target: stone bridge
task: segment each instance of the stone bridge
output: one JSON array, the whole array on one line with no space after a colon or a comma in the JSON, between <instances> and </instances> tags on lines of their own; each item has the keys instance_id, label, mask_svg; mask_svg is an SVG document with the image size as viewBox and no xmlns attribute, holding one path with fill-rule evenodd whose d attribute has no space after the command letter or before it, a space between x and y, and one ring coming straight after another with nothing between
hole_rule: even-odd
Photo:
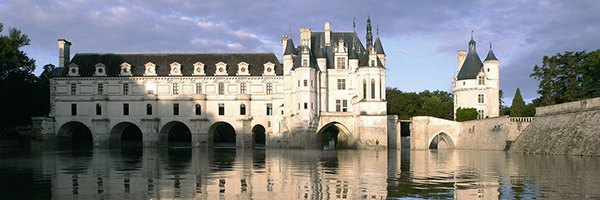
<instances>
[{"instance_id":1,"label":"stone bridge","mask_svg":"<svg viewBox=\"0 0 600 200\"><path fill-rule=\"evenodd\" d=\"M491 118L461 122L457 122L433 117L424 116L412 117L410 143L411 149L441 149L445 148L456 149L498 150L507 150L513 142L521 133L534 119L533 117L519 117L515 118L507 116L503 116Z\"/></svg>"}]
</instances>

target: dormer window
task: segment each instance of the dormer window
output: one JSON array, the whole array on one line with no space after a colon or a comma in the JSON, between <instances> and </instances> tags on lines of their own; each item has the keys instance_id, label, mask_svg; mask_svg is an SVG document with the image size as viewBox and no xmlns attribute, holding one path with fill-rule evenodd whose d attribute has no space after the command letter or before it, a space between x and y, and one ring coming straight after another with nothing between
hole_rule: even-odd
<instances>
[{"instance_id":1,"label":"dormer window","mask_svg":"<svg viewBox=\"0 0 600 200\"><path fill-rule=\"evenodd\" d=\"M193 64L194 68L193 76L194 75L205 75L204 66L205 66L204 64L200 62L197 62Z\"/></svg>"},{"instance_id":2,"label":"dormer window","mask_svg":"<svg viewBox=\"0 0 600 200\"><path fill-rule=\"evenodd\" d=\"M150 62L149 62L145 64L145 71L144 76L154 76L158 75L156 73L156 65L154 63Z\"/></svg>"},{"instance_id":3,"label":"dormer window","mask_svg":"<svg viewBox=\"0 0 600 200\"><path fill-rule=\"evenodd\" d=\"M478 84L481 85L485 85L485 77L481 76L478 76Z\"/></svg>"},{"instance_id":4,"label":"dormer window","mask_svg":"<svg viewBox=\"0 0 600 200\"><path fill-rule=\"evenodd\" d=\"M227 65L223 62L219 62L215 64L216 66L216 70L215 75L228 75L226 67Z\"/></svg>"},{"instance_id":5,"label":"dormer window","mask_svg":"<svg viewBox=\"0 0 600 200\"><path fill-rule=\"evenodd\" d=\"M269 62L268 62L263 65L264 66L264 70L263 74L266 75L275 75L275 65L273 63Z\"/></svg>"},{"instance_id":6,"label":"dormer window","mask_svg":"<svg viewBox=\"0 0 600 200\"><path fill-rule=\"evenodd\" d=\"M131 69L131 65L129 63L125 62L121 64L121 70L120 75L123 76L131 76L132 74Z\"/></svg>"},{"instance_id":7,"label":"dormer window","mask_svg":"<svg viewBox=\"0 0 600 200\"><path fill-rule=\"evenodd\" d=\"M336 68L339 69L346 69L346 58L344 57L337 57L336 62Z\"/></svg>"},{"instance_id":8,"label":"dormer window","mask_svg":"<svg viewBox=\"0 0 600 200\"><path fill-rule=\"evenodd\" d=\"M178 62L174 62L170 64L171 70L170 69L170 74L168 75L175 76L180 76L182 75L181 70L181 64L178 63Z\"/></svg>"},{"instance_id":9,"label":"dormer window","mask_svg":"<svg viewBox=\"0 0 600 200\"><path fill-rule=\"evenodd\" d=\"M308 66L308 59L303 59L302 66Z\"/></svg>"},{"instance_id":10,"label":"dormer window","mask_svg":"<svg viewBox=\"0 0 600 200\"><path fill-rule=\"evenodd\" d=\"M95 76L106 76L106 69L105 65L101 63L97 63L95 66Z\"/></svg>"},{"instance_id":11,"label":"dormer window","mask_svg":"<svg viewBox=\"0 0 600 200\"><path fill-rule=\"evenodd\" d=\"M377 66L375 64L375 60L371 60L370 62L370 66Z\"/></svg>"},{"instance_id":12,"label":"dormer window","mask_svg":"<svg viewBox=\"0 0 600 200\"><path fill-rule=\"evenodd\" d=\"M69 65L68 66L68 76L77 76L81 75L79 73L79 68L77 64L73 63Z\"/></svg>"},{"instance_id":13,"label":"dormer window","mask_svg":"<svg viewBox=\"0 0 600 200\"><path fill-rule=\"evenodd\" d=\"M238 70L237 75L250 75L249 70L249 64L245 62L241 61L243 62L238 63Z\"/></svg>"}]
</instances>

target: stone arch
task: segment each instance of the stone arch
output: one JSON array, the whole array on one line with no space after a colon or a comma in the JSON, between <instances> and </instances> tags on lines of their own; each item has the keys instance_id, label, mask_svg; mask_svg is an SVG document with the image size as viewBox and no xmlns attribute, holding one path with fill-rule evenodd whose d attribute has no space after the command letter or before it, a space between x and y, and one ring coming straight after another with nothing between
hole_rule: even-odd
<instances>
[{"instance_id":1,"label":"stone arch","mask_svg":"<svg viewBox=\"0 0 600 200\"><path fill-rule=\"evenodd\" d=\"M93 147L93 135L89 127L83 123L78 121L71 121L62 125L59 129L57 133L57 144L59 148L64 147L74 147L89 148Z\"/></svg>"},{"instance_id":2,"label":"stone arch","mask_svg":"<svg viewBox=\"0 0 600 200\"><path fill-rule=\"evenodd\" d=\"M344 125L342 123L333 121L327 124L320 128L316 136L317 141L316 144L318 145L317 148L326 149L346 149L355 147L354 140L352 137L351 131Z\"/></svg>"},{"instance_id":3,"label":"stone arch","mask_svg":"<svg viewBox=\"0 0 600 200\"><path fill-rule=\"evenodd\" d=\"M11 130L6 132L0 133L0 147L5 147L16 148L25 147L27 146L25 137L20 133L14 130Z\"/></svg>"},{"instance_id":4,"label":"stone arch","mask_svg":"<svg viewBox=\"0 0 600 200\"><path fill-rule=\"evenodd\" d=\"M253 147L257 148L258 147L260 148L263 147L263 149L266 145L266 130L264 126L260 124L256 124L252 129L252 135Z\"/></svg>"},{"instance_id":5,"label":"stone arch","mask_svg":"<svg viewBox=\"0 0 600 200\"><path fill-rule=\"evenodd\" d=\"M120 122L113 126L110 132L109 141L109 145L112 147L125 147L138 148L143 147L143 134L140 128L135 124L131 122Z\"/></svg>"},{"instance_id":6,"label":"stone arch","mask_svg":"<svg viewBox=\"0 0 600 200\"><path fill-rule=\"evenodd\" d=\"M237 131L236 131L234 126L227 122L223 121L219 121L214 123L210 126L208 133L209 139L208 137L209 143L209 144L213 146L214 147L236 147L236 143Z\"/></svg>"},{"instance_id":7,"label":"stone arch","mask_svg":"<svg viewBox=\"0 0 600 200\"><path fill-rule=\"evenodd\" d=\"M456 149L455 143L452 137L443 131L436 134L435 135L429 142L429 149Z\"/></svg>"},{"instance_id":8,"label":"stone arch","mask_svg":"<svg viewBox=\"0 0 600 200\"><path fill-rule=\"evenodd\" d=\"M192 136L191 132L189 128L185 123L178 121L172 121L167 123L160 129L159 136L159 142L160 146L177 147L191 147L192 141Z\"/></svg>"}]
</instances>

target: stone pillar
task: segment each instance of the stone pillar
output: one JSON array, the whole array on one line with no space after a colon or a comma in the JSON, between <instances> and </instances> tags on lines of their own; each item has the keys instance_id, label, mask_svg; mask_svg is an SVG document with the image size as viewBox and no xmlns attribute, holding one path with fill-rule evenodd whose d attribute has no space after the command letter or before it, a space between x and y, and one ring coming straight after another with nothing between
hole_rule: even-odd
<instances>
[{"instance_id":1,"label":"stone pillar","mask_svg":"<svg viewBox=\"0 0 600 200\"><path fill-rule=\"evenodd\" d=\"M208 140L210 139L209 135L208 130L210 126L208 119L204 118L200 118L202 119L192 119L191 122L192 126L189 127L192 135L192 147L205 148L209 148L210 141Z\"/></svg>"},{"instance_id":2,"label":"stone pillar","mask_svg":"<svg viewBox=\"0 0 600 200\"><path fill-rule=\"evenodd\" d=\"M109 123L110 125L110 119L106 118L101 118L103 119L92 119L92 133L94 145L96 147L108 147L109 145L110 131Z\"/></svg>"},{"instance_id":3,"label":"stone pillar","mask_svg":"<svg viewBox=\"0 0 600 200\"><path fill-rule=\"evenodd\" d=\"M158 118L153 118L149 119L142 119L141 122L141 126L140 128L143 134L143 142L144 147L158 147L159 145L160 140L159 133L160 135L159 129L160 119ZM164 141L165 143L168 141Z\"/></svg>"},{"instance_id":4,"label":"stone pillar","mask_svg":"<svg viewBox=\"0 0 600 200\"><path fill-rule=\"evenodd\" d=\"M238 120L240 127L237 129L236 134L236 147L239 148L252 148L253 146L253 139L251 123L253 121L249 118L243 118Z\"/></svg>"}]
</instances>

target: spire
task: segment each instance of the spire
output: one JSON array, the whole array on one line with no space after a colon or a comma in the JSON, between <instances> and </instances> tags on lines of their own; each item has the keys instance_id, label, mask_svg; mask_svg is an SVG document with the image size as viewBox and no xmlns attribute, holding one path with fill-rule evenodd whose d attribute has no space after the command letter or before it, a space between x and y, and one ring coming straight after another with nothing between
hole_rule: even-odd
<instances>
[{"instance_id":1,"label":"spire","mask_svg":"<svg viewBox=\"0 0 600 200\"><path fill-rule=\"evenodd\" d=\"M288 38L291 38L292 35L291 26L290 24L289 29Z\"/></svg>"},{"instance_id":2,"label":"spire","mask_svg":"<svg viewBox=\"0 0 600 200\"><path fill-rule=\"evenodd\" d=\"M353 28L354 32L356 32L356 28L354 27L356 27L355 22L355 17L353 17Z\"/></svg>"},{"instance_id":3,"label":"spire","mask_svg":"<svg viewBox=\"0 0 600 200\"><path fill-rule=\"evenodd\" d=\"M379 28L377 24L377 35L376 40L374 46L377 54L385 54L379 37Z\"/></svg>"},{"instance_id":4,"label":"spire","mask_svg":"<svg viewBox=\"0 0 600 200\"><path fill-rule=\"evenodd\" d=\"M284 55L292 55L296 54L296 50L292 40L291 37L288 37L288 39L286 43L286 47L284 53Z\"/></svg>"},{"instance_id":5,"label":"spire","mask_svg":"<svg viewBox=\"0 0 600 200\"><path fill-rule=\"evenodd\" d=\"M471 33L471 40L469 42L469 51L476 51L476 43L474 39L473 38L473 30Z\"/></svg>"},{"instance_id":6,"label":"spire","mask_svg":"<svg viewBox=\"0 0 600 200\"><path fill-rule=\"evenodd\" d=\"M492 49L492 45L490 41L490 49L485 60L483 61L492 60L497 60L497 59L494 54Z\"/></svg>"},{"instance_id":7,"label":"spire","mask_svg":"<svg viewBox=\"0 0 600 200\"><path fill-rule=\"evenodd\" d=\"M372 29L370 17L368 16L367 22L367 26L366 28L367 30L366 35L367 49L373 46L373 41L372 32L371 28Z\"/></svg>"}]
</instances>

